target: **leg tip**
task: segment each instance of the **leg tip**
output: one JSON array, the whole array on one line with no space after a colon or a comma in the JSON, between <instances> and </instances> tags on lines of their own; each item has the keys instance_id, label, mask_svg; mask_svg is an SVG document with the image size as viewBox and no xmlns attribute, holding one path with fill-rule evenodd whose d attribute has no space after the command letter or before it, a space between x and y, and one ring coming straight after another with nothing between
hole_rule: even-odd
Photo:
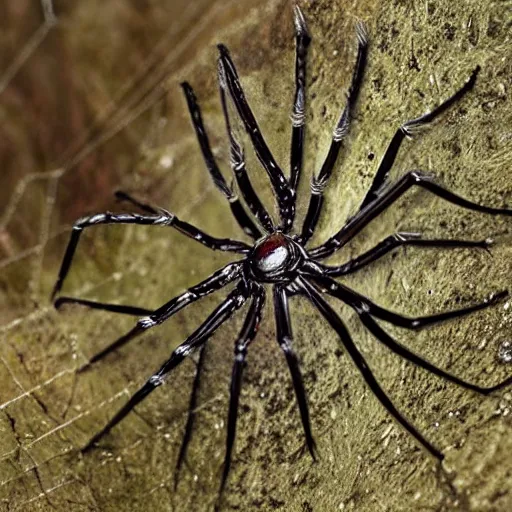
<instances>
[{"instance_id":1,"label":"leg tip","mask_svg":"<svg viewBox=\"0 0 512 512\"><path fill-rule=\"evenodd\" d=\"M494 303L498 302L509 296L509 294L508 290L502 290L502 291L495 293L491 294L491 295L488 300L489 302Z\"/></svg>"},{"instance_id":2,"label":"leg tip","mask_svg":"<svg viewBox=\"0 0 512 512\"><path fill-rule=\"evenodd\" d=\"M317 447L316 442L312 439L310 444L308 444L308 449L313 462L317 463L319 459L319 455Z\"/></svg>"},{"instance_id":3,"label":"leg tip","mask_svg":"<svg viewBox=\"0 0 512 512\"><path fill-rule=\"evenodd\" d=\"M96 448L94 440L90 440L89 442L80 449L80 453L84 456L89 453L94 449Z\"/></svg>"},{"instance_id":4,"label":"leg tip","mask_svg":"<svg viewBox=\"0 0 512 512\"><path fill-rule=\"evenodd\" d=\"M59 310L64 303L66 302L64 298L62 297L60 297L55 300L54 301L52 296L53 304L54 308L57 310Z\"/></svg>"},{"instance_id":5,"label":"leg tip","mask_svg":"<svg viewBox=\"0 0 512 512\"><path fill-rule=\"evenodd\" d=\"M87 371L91 368L92 364L91 365L92 361L86 363L77 369L76 372L78 374L83 373Z\"/></svg>"},{"instance_id":6,"label":"leg tip","mask_svg":"<svg viewBox=\"0 0 512 512\"><path fill-rule=\"evenodd\" d=\"M228 57L229 55L229 51L226 46L222 43L218 43L217 46L219 52L222 58L223 57Z\"/></svg>"},{"instance_id":7,"label":"leg tip","mask_svg":"<svg viewBox=\"0 0 512 512\"><path fill-rule=\"evenodd\" d=\"M466 85L466 90L471 89L474 85L476 81L478 75L481 70L481 69L480 65L477 65L472 72L470 77Z\"/></svg>"},{"instance_id":8,"label":"leg tip","mask_svg":"<svg viewBox=\"0 0 512 512\"><path fill-rule=\"evenodd\" d=\"M357 40L359 45L365 47L367 46L369 37L368 35L368 31L366 25L362 20L358 20L356 24L356 34Z\"/></svg>"},{"instance_id":9,"label":"leg tip","mask_svg":"<svg viewBox=\"0 0 512 512\"><path fill-rule=\"evenodd\" d=\"M186 97L190 102L191 100L194 105L196 102L196 98L194 93L192 87L189 82L185 81L184 81L180 83L180 85L184 92Z\"/></svg>"},{"instance_id":10,"label":"leg tip","mask_svg":"<svg viewBox=\"0 0 512 512\"><path fill-rule=\"evenodd\" d=\"M303 36L310 39L310 36L307 27L304 15L303 15L302 11L298 5L294 5L294 22L296 34L299 37Z\"/></svg>"}]
</instances>

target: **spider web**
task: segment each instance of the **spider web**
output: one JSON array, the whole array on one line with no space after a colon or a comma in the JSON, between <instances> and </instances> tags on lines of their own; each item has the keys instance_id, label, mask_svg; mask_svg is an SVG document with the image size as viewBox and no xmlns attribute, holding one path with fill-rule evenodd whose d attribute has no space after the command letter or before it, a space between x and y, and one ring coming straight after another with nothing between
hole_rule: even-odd
<instances>
[{"instance_id":1,"label":"spider web","mask_svg":"<svg viewBox=\"0 0 512 512\"><path fill-rule=\"evenodd\" d=\"M94 494L79 475L76 448L85 442L89 416L110 407L117 407L134 390L135 384L170 353L165 345L136 372L117 376L96 400L86 388L77 383L76 369L84 360L84 338L95 330L87 319L72 327L84 312L68 311L69 319L58 317L47 300L73 220L87 212L121 207L112 201L113 190L124 187L167 208L172 195L172 210L187 221L210 214L200 225L215 234L228 236L234 225L217 221L216 196L199 159L194 159L198 152L182 106L177 77L197 78L197 87L205 82L194 70L202 61L213 63L212 36L239 17L252 2L158 2L140 12L128 2L90 2L87 8L70 8L54 0L26 1L2 7L9 25L1 42L0 102L6 120L2 145L3 171L0 218L1 326L0 378L2 382L0 421L3 434L0 446L0 499L13 510L50 505L59 509L72 506L95 507ZM217 267L222 256L203 264L193 259L196 269L172 267L171 260L186 255L191 246L171 234L169 243L161 245L148 230L115 229L84 238L67 290L75 296L91 296L121 303L155 304ZM151 267L166 263L168 271L177 272L175 288L161 287L155 297L140 288ZM134 321L92 314L97 322L114 337ZM173 338L187 331L193 320L193 312L174 327ZM168 477L163 473L155 482L152 495ZM175 168L176 160L185 160L186 164ZM158 256L147 256L150 246ZM143 244L147 250L129 250ZM129 31L126 25L131 18L133 23ZM178 123L167 122L175 115ZM203 47L210 53L201 57ZM107 267L101 261L111 260Z\"/></svg>"}]
</instances>

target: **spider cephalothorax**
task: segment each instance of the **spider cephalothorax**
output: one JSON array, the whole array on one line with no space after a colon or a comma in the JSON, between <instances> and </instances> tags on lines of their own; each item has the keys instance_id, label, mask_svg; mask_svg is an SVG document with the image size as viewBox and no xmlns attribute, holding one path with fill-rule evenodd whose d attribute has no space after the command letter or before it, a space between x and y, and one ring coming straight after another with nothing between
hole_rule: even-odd
<instances>
[{"instance_id":1,"label":"spider cephalothorax","mask_svg":"<svg viewBox=\"0 0 512 512\"><path fill-rule=\"evenodd\" d=\"M254 279L260 282L271 283L289 283L295 279L298 275L297 271L303 261L305 254L303 248L290 237L279 231L277 231L256 242L252 250L247 259L246 263L250 276Z\"/></svg>"},{"instance_id":2,"label":"spider cephalothorax","mask_svg":"<svg viewBox=\"0 0 512 512\"><path fill-rule=\"evenodd\" d=\"M297 358L293 349L293 338L288 303L291 296L299 294L307 298L338 334L345 349L371 389L389 413L437 459L443 459L442 453L420 434L399 412L380 386L342 321L322 295L327 294L339 299L355 310L363 325L381 342L408 361L463 387L485 395L508 384L511 379L491 387L482 387L467 382L433 365L393 339L375 319L414 330L491 306L508 294L504 290L473 306L426 317L410 318L385 309L333 279L360 270L399 246L488 248L492 240L426 239L418 233L396 233L387 237L367 252L338 266L329 266L319 261L338 251L361 231L365 226L411 188L418 186L458 206L493 215L512 216L512 210L478 205L451 192L437 183L431 174L420 171L410 171L396 181L390 183L388 176L403 140L434 119L474 87L479 68L475 69L462 87L432 111L402 124L397 130L381 161L371 185L359 208L340 230L319 246L311 248L306 247L317 225L324 198L323 194L348 131L351 115L361 86L367 53L367 37L364 25L358 22L356 29L358 47L355 67L347 94L346 104L333 131L330 147L318 175L312 178L308 209L302 227L294 232L296 192L302 170L306 95L306 59L310 38L300 8L295 8L296 45L295 90L292 117L290 176L286 177L271 153L245 97L235 67L227 49L221 44L218 71L220 96L231 152L231 165L244 205L222 175L214 158L194 93L189 84L182 84L196 133L207 168L215 184L228 201L234 217L246 235L253 239L253 246L240 241L212 237L163 209L140 202L123 192L116 193L118 198L129 202L144 213L99 214L80 219L74 226L54 290L53 297L59 292L69 269L81 232L90 225L118 223L169 226L212 249L240 253L243 258L226 266L155 310L59 296L54 304L75 303L114 312L142 316L133 329L90 359L88 366L147 330L165 321L187 305L231 283L237 284L226 298L129 400L107 425L92 438L82 451L87 451L116 425L140 402L166 379L171 371L195 350L201 351L191 395L189 414L176 469L176 477L183 463L192 430L206 342L218 327L249 301L247 316L235 344L235 355L231 382L226 451L221 491L227 479L235 435L243 368L248 346L256 336L269 284L272 289L277 338L290 370L308 448L314 457L315 445L311 431L307 401ZM277 224L266 210L252 186L246 167L243 148L232 127L229 110L230 100L251 140L258 158L268 175L277 201L280 220Z\"/></svg>"}]
</instances>

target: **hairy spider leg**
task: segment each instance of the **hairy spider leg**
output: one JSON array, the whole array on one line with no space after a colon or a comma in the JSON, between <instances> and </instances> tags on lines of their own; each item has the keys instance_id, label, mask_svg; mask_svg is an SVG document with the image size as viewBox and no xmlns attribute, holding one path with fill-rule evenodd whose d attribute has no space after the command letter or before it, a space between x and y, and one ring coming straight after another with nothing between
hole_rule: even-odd
<instances>
[{"instance_id":1,"label":"hairy spider leg","mask_svg":"<svg viewBox=\"0 0 512 512\"><path fill-rule=\"evenodd\" d=\"M230 143L230 162L232 170L243 198L252 213L267 233L273 232L275 228L273 221L255 191L249 178L246 167L245 160L244 149L240 141L236 137L231 125L226 95L226 90L227 84L225 74L224 66L220 58L218 61L218 79L220 99L228 136Z\"/></svg>"},{"instance_id":2,"label":"hairy spider leg","mask_svg":"<svg viewBox=\"0 0 512 512\"><path fill-rule=\"evenodd\" d=\"M170 358L166 361L156 373L152 375L142 387L132 395L128 401L115 415L82 449L82 453L87 452L114 427L121 421L142 401L156 388L163 384L168 374L195 350L202 346L221 324L231 317L236 310L244 304L248 296L248 291L245 283L241 282L228 296L208 317L197 330L173 351Z\"/></svg>"},{"instance_id":3,"label":"hairy spider leg","mask_svg":"<svg viewBox=\"0 0 512 512\"><path fill-rule=\"evenodd\" d=\"M367 60L368 46L368 38L366 28L362 22L356 23L356 33L358 45L356 62L353 72L350 86L347 94L346 105L333 132L330 146L326 157L317 177L313 177L311 183L311 190L309 203L300 238L303 244L306 244L314 232L319 219L323 204L324 199L323 194L336 162L345 138L348 133L350 125L351 115L358 98L365 69Z\"/></svg>"},{"instance_id":4,"label":"hairy spider leg","mask_svg":"<svg viewBox=\"0 0 512 512\"><path fill-rule=\"evenodd\" d=\"M234 351L234 360L231 379L226 442L226 449L221 483L219 489L219 497L218 504L220 504L221 497L228 477L231 465L231 457L236 434L236 425L237 421L239 400L242 382L243 371L246 357L249 345L254 339L258 331L262 315L262 311L265 303L265 291L263 287L257 285L253 287L252 297L252 301L243 325L235 344Z\"/></svg>"},{"instance_id":5,"label":"hairy spider leg","mask_svg":"<svg viewBox=\"0 0 512 512\"><path fill-rule=\"evenodd\" d=\"M292 128L290 158L290 175L289 182L295 204L297 197L297 191L303 164L303 156L305 129L306 84L306 69L308 48L311 40L303 14L298 5L294 5L294 21L296 36L295 71L295 91L291 118L292 124ZM293 226L294 216L289 227ZM295 214L295 210L293 210L293 217Z\"/></svg>"},{"instance_id":6,"label":"hairy spider leg","mask_svg":"<svg viewBox=\"0 0 512 512\"><path fill-rule=\"evenodd\" d=\"M364 304L367 311L372 315L380 319L397 326L413 330L418 330L431 325L460 317L490 307L494 305L508 296L508 291L501 291L490 296L483 302L468 307L427 316L423 316L410 318L388 310L379 306L366 297L352 290L331 278L322 276L317 270L305 271L309 277L325 292L352 306L356 306L360 303Z\"/></svg>"},{"instance_id":7,"label":"hairy spider leg","mask_svg":"<svg viewBox=\"0 0 512 512\"><path fill-rule=\"evenodd\" d=\"M208 171L215 185L221 192L228 201L234 217L242 229L246 234L254 239L260 239L261 233L252 220L246 212L239 199L232 189L227 183L219 169L211 149L208 136L204 126L200 108L197 102L197 99L191 85L184 81L181 85L185 95L191 119L201 150Z\"/></svg>"},{"instance_id":8,"label":"hairy spider leg","mask_svg":"<svg viewBox=\"0 0 512 512\"><path fill-rule=\"evenodd\" d=\"M417 131L434 120L458 101L468 92L473 89L481 66L477 66L473 71L470 77L464 85L444 102L430 112L419 117L406 122L398 128L391 141L378 168L372 183L360 207L360 211L376 198L381 188L385 183L395 161L398 152L402 143L406 137L413 137Z\"/></svg>"},{"instance_id":9,"label":"hairy spider leg","mask_svg":"<svg viewBox=\"0 0 512 512\"><path fill-rule=\"evenodd\" d=\"M235 106L248 134L252 141L257 157L269 176L274 193L278 203L283 231L288 232L291 226L294 213L295 205L293 199L293 195L287 180L274 158L263 137L253 113L248 104L239 79L236 69L227 49L224 45L220 44L218 46L220 54L219 58L222 64L227 87L234 102Z\"/></svg>"},{"instance_id":10,"label":"hairy spider leg","mask_svg":"<svg viewBox=\"0 0 512 512\"><path fill-rule=\"evenodd\" d=\"M355 236L373 219L408 191L411 187L416 186L423 188L453 204L474 211L495 215L501 215L512 216L512 209L489 207L472 202L452 192L435 182L432 174L421 171L409 171L395 182L379 193L375 199L353 217L334 235L321 245L307 252L311 258L318 259L326 258L343 246Z\"/></svg>"},{"instance_id":11,"label":"hairy spider leg","mask_svg":"<svg viewBox=\"0 0 512 512\"><path fill-rule=\"evenodd\" d=\"M189 402L187 419L178 457L175 469L174 489L176 490L179 482L179 478L182 466L186 458L187 449L191 439L194 423L196 416L196 409L202 374L206 357L206 350L207 344L205 343L199 350L199 358L197 364Z\"/></svg>"},{"instance_id":12,"label":"hairy spider leg","mask_svg":"<svg viewBox=\"0 0 512 512\"><path fill-rule=\"evenodd\" d=\"M278 342L286 359L292 379L293 384L299 409L307 446L313 460L316 460L316 444L312 434L308 407L307 396L303 383L302 376L300 371L298 359L292 345L293 341L293 337L289 311L288 294L285 287L277 285L274 288L274 307L277 337Z\"/></svg>"},{"instance_id":13,"label":"hairy spider leg","mask_svg":"<svg viewBox=\"0 0 512 512\"><path fill-rule=\"evenodd\" d=\"M302 289L304 295L320 312L336 332L349 355L362 375L365 381L376 397L384 407L406 431L410 433L427 451L440 461L444 459L444 455L432 444L422 436L418 430L401 414L388 397L374 376L373 373L354 343L349 332L340 318L323 297L316 287L300 276L297 280L299 285Z\"/></svg>"},{"instance_id":14,"label":"hairy spider leg","mask_svg":"<svg viewBox=\"0 0 512 512\"><path fill-rule=\"evenodd\" d=\"M167 320L181 309L213 292L222 288L240 276L242 269L242 263L231 263L220 269L201 282L175 297L154 311L148 316L139 319L135 327L109 345L90 359L89 363L82 367L81 371L88 369L91 365L102 359L110 353L120 348L133 339L152 327L159 325ZM96 309L101 309L98 305Z\"/></svg>"},{"instance_id":15,"label":"hairy spider leg","mask_svg":"<svg viewBox=\"0 0 512 512\"><path fill-rule=\"evenodd\" d=\"M221 239L213 237L196 228L190 224L180 220L174 215L162 210L158 214L144 215L133 213L122 213L116 214L109 212L97 214L79 219L73 226L71 235L51 297L52 300L61 289L64 281L67 275L81 235L84 229L102 224L108 225L115 224L126 224L149 225L171 226L186 235L212 249L217 250L244 253L248 253L251 247L242 242L228 239Z\"/></svg>"},{"instance_id":16,"label":"hairy spider leg","mask_svg":"<svg viewBox=\"0 0 512 512\"><path fill-rule=\"evenodd\" d=\"M338 266L330 266L317 263L325 274L334 277L338 277L356 272L370 264L381 258L396 248L404 246L424 247L431 248L481 248L487 250L493 243L493 239L487 239L478 241L474 241L457 239L422 239L420 233L398 232L387 237L375 246L364 253Z\"/></svg>"}]
</instances>

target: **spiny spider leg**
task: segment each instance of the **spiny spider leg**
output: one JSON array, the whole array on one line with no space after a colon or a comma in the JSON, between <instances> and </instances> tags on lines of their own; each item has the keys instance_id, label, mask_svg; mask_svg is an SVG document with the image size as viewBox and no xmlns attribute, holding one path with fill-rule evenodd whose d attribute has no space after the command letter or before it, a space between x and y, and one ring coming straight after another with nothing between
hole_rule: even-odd
<instances>
[{"instance_id":1,"label":"spiny spider leg","mask_svg":"<svg viewBox=\"0 0 512 512\"><path fill-rule=\"evenodd\" d=\"M126 224L149 225L172 226L182 233L212 249L232 252L245 253L249 252L250 246L242 242L225 239L214 238L191 225L178 219L174 215L162 210L159 214L143 215L135 213L122 213L116 214L109 212L94 215L82 218L75 222L71 235L55 285L51 297L52 300L60 290L67 275L77 246L81 235L84 229L102 224L108 225L115 224Z\"/></svg>"},{"instance_id":2,"label":"spiny spider leg","mask_svg":"<svg viewBox=\"0 0 512 512\"><path fill-rule=\"evenodd\" d=\"M492 306L508 296L508 291L503 291L493 294L483 302L468 307L427 316L410 318L388 310L377 305L367 298L346 287L340 283L331 278L323 276L314 270L311 271L305 271L308 275L322 291L327 293L341 300L354 308L359 306L362 303L371 315L394 325L405 328L414 330L418 330L431 325L466 315Z\"/></svg>"},{"instance_id":3,"label":"spiny spider leg","mask_svg":"<svg viewBox=\"0 0 512 512\"><path fill-rule=\"evenodd\" d=\"M240 276L242 269L242 263L236 263L229 264L214 273L206 279L175 297L159 308L152 312L149 316L139 319L135 327L92 357L87 365L82 367L82 371L88 368L94 363L102 359L110 353L118 349L137 336L149 329L164 322L177 312L190 304L211 293L222 288Z\"/></svg>"},{"instance_id":4,"label":"spiny spider leg","mask_svg":"<svg viewBox=\"0 0 512 512\"><path fill-rule=\"evenodd\" d=\"M484 395L487 395L512 383L512 377L507 378L502 382L496 385L488 387L483 387L469 383L439 368L411 351L395 340L381 327L377 323L368 313L364 304L360 304L359 308L355 308L358 315L364 325L375 337L392 351L403 358L424 369L434 374L458 385L462 387Z\"/></svg>"},{"instance_id":5,"label":"spiny spider leg","mask_svg":"<svg viewBox=\"0 0 512 512\"><path fill-rule=\"evenodd\" d=\"M178 458L175 470L175 475L174 488L176 491L179 481L179 477L181 469L186 457L187 450L191 437L196 414L197 401L201 378L204 365L207 344L204 344L200 349L198 362L196 368L189 404L187 420Z\"/></svg>"},{"instance_id":6,"label":"spiny spider leg","mask_svg":"<svg viewBox=\"0 0 512 512\"><path fill-rule=\"evenodd\" d=\"M222 478L219 490L219 503L230 471L232 451L236 434L236 427L238 412L239 397L241 389L243 372L245 360L249 346L255 337L259 328L260 322L265 301L265 291L262 286L256 285L253 289L253 296L251 304L243 325L235 344L234 353L235 357L232 372L230 391L230 399L228 417L226 444L226 450Z\"/></svg>"},{"instance_id":7,"label":"spiny spider leg","mask_svg":"<svg viewBox=\"0 0 512 512\"><path fill-rule=\"evenodd\" d=\"M233 214L243 231L254 239L261 238L261 233L246 212L240 201L232 189L227 183L219 169L211 149L208 136L204 126L200 108L193 90L186 81L181 84L185 95L190 115L203 156L206 166L215 185L221 192L228 201Z\"/></svg>"},{"instance_id":8,"label":"spiny spider leg","mask_svg":"<svg viewBox=\"0 0 512 512\"><path fill-rule=\"evenodd\" d=\"M480 69L478 65L473 71L467 82L456 92L432 111L414 119L408 121L398 128L391 141L387 149L376 173L371 186L366 195L360 207L361 210L376 198L379 190L385 182L393 165L400 147L406 136L412 137L417 130L431 122L458 101L468 92L473 88Z\"/></svg>"},{"instance_id":9,"label":"spiny spider leg","mask_svg":"<svg viewBox=\"0 0 512 512\"><path fill-rule=\"evenodd\" d=\"M284 287L277 285L274 288L274 307L276 327L278 341L286 359L292 379L293 384L298 404L307 446L313 460L316 460L316 445L311 431L310 418L307 400L307 395L304 387L297 357L292 347L293 337L289 312L288 299L288 295Z\"/></svg>"},{"instance_id":10,"label":"spiny spider leg","mask_svg":"<svg viewBox=\"0 0 512 512\"><path fill-rule=\"evenodd\" d=\"M405 430L411 434L424 448L436 458L440 460L444 460L444 455L433 445L421 435L419 431L401 414L388 397L375 378L371 370L367 364L363 356L359 351L353 341L349 332L342 321L336 313L320 294L316 287L311 284L300 276L297 280L303 291L303 294L320 312L339 336L345 348L366 382L374 394L385 408Z\"/></svg>"},{"instance_id":11,"label":"spiny spider leg","mask_svg":"<svg viewBox=\"0 0 512 512\"><path fill-rule=\"evenodd\" d=\"M117 313L138 316L153 314L154 310L133 306L99 302L78 298L63 296L59 296L54 303L54 307L58 309L65 304L77 304L88 307L88 308L102 310Z\"/></svg>"},{"instance_id":12,"label":"spiny spider leg","mask_svg":"<svg viewBox=\"0 0 512 512\"><path fill-rule=\"evenodd\" d=\"M82 453L89 451L94 445L122 420L130 412L155 389L163 384L167 375L195 350L205 343L208 339L222 323L232 316L232 314L244 304L248 295L248 291L245 283L240 283L228 296L208 317L199 328L172 352L171 356L161 367L156 373L152 375L144 385L136 392L132 396L129 400L107 424L107 425L94 436L90 440L82 449Z\"/></svg>"},{"instance_id":13,"label":"spiny spider leg","mask_svg":"<svg viewBox=\"0 0 512 512\"><path fill-rule=\"evenodd\" d=\"M492 239L475 241L456 239L422 239L419 233L398 232L384 239L375 246L361 255L339 266L331 266L318 264L327 276L337 277L353 273L381 258L396 248L403 246L428 247L445 248L479 248L488 249L493 243Z\"/></svg>"},{"instance_id":14,"label":"spiny spider leg","mask_svg":"<svg viewBox=\"0 0 512 512\"><path fill-rule=\"evenodd\" d=\"M435 182L432 174L420 171L410 171L380 193L374 200L361 210L344 225L341 230L321 245L309 251L309 256L314 259L322 259L331 255L355 236L372 220L414 186L419 186L442 198L451 203L469 210L481 212L493 215L501 215L512 216L512 209L500 208L495 208L478 204L468 200L452 192Z\"/></svg>"},{"instance_id":15,"label":"spiny spider leg","mask_svg":"<svg viewBox=\"0 0 512 512\"><path fill-rule=\"evenodd\" d=\"M302 244L306 244L314 232L320 215L324 199L323 193L335 165L345 137L348 133L352 111L355 106L360 90L367 59L368 43L367 32L365 26L362 22L358 22L356 26L356 33L358 44L357 58L346 100L346 105L333 132L331 144L327 155L317 177L313 177L311 184L311 192L309 204L301 234L301 240Z\"/></svg>"},{"instance_id":16,"label":"spiny spider leg","mask_svg":"<svg viewBox=\"0 0 512 512\"><path fill-rule=\"evenodd\" d=\"M290 160L290 177L289 182L293 197L294 202L296 202L296 194L303 164L303 151L305 131L306 80L306 68L308 48L311 40L303 14L299 6L294 5L294 20L296 36L295 80L295 91L292 115L291 117L292 123L291 151Z\"/></svg>"},{"instance_id":17,"label":"spiny spider leg","mask_svg":"<svg viewBox=\"0 0 512 512\"><path fill-rule=\"evenodd\" d=\"M256 120L246 100L236 69L227 49L224 45L220 44L218 46L220 54L219 58L224 70L227 86L247 132L251 139L257 156L269 177L278 203L283 231L287 232L290 228L294 217L294 212L295 206L290 188L287 180L282 171L276 162L262 135Z\"/></svg>"},{"instance_id":18,"label":"spiny spider leg","mask_svg":"<svg viewBox=\"0 0 512 512\"><path fill-rule=\"evenodd\" d=\"M260 200L253 187L248 175L245 163L244 147L236 137L231 125L226 95L226 88L227 86L224 67L220 59L218 62L218 78L220 98L228 136L230 143L230 161L231 167L239 188L246 203L250 210L264 229L268 232L273 232L275 229L274 224L270 216Z\"/></svg>"}]
</instances>

